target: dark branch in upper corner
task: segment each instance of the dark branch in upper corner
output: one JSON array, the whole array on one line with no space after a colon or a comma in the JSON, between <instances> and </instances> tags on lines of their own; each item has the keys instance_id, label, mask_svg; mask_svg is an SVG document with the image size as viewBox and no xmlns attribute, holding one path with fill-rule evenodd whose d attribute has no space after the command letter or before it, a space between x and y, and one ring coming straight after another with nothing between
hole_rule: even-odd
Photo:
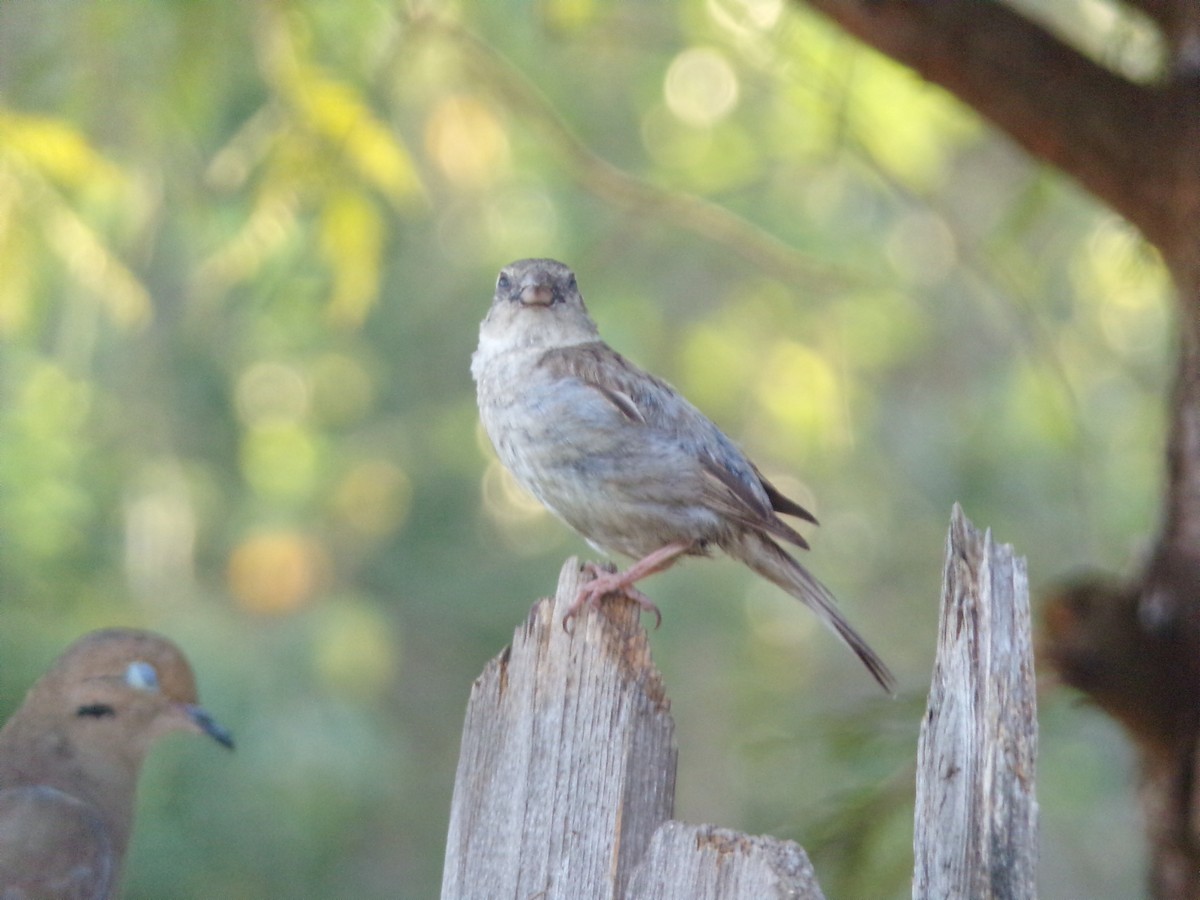
<instances>
[{"instance_id":1,"label":"dark branch in upper corner","mask_svg":"<svg viewBox=\"0 0 1200 900\"><path fill-rule=\"evenodd\" d=\"M1000 2L950 2L946 0L806 0L807 4L867 44L910 67L931 82L946 89L994 123L1033 156L1054 165L1142 229L1152 242L1168 241L1174 224L1164 221L1160 194L1169 190L1170 179L1161 161L1161 142L1156 142L1157 125L1166 117L1155 114L1164 101L1159 90L1136 85L1091 60ZM1146 0L1146 6L1162 6L1167 0Z\"/></svg>"}]
</instances>

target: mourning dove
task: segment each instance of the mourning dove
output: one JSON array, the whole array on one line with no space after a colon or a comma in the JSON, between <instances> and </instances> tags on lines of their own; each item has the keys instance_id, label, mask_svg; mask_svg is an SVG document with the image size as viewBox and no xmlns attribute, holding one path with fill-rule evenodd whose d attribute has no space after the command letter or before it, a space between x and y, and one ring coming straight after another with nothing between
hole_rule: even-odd
<instances>
[{"instance_id":1,"label":"mourning dove","mask_svg":"<svg viewBox=\"0 0 1200 900\"><path fill-rule=\"evenodd\" d=\"M777 544L776 539L807 549L806 540L779 516L787 515L816 523L812 514L780 492L720 429L668 384L634 365L604 343L584 304L573 271L553 259L525 259L502 269L471 365L482 422L502 462L523 486L601 552L626 554L638 561L623 573L594 572L566 617L610 594L623 593L657 614L657 609L632 586L638 580L666 568L685 555L707 555L717 547L806 604L846 642L882 686L890 691L893 678L883 662L839 612L829 590Z\"/></svg>"},{"instance_id":2,"label":"mourning dove","mask_svg":"<svg viewBox=\"0 0 1200 900\"><path fill-rule=\"evenodd\" d=\"M115 896L132 825L137 778L147 753L158 738L174 730L206 735L232 749L232 737L198 705L195 679L186 658L172 642L152 633L122 628L92 632L72 644L28 693L23 703L0 731L0 900L103 900Z\"/></svg>"}]
</instances>

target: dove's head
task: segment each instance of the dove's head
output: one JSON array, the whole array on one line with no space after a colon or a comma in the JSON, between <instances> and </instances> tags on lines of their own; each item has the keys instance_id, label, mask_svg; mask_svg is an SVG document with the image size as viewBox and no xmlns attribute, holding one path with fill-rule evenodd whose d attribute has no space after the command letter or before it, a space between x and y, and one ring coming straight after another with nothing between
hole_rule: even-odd
<instances>
[{"instance_id":1,"label":"dove's head","mask_svg":"<svg viewBox=\"0 0 1200 900\"><path fill-rule=\"evenodd\" d=\"M522 259L505 266L498 275L494 297L490 308L481 326L481 345L493 342L526 347L553 347L566 346L598 340L598 330L589 316L572 270L562 263L551 259Z\"/></svg>"},{"instance_id":2,"label":"dove's head","mask_svg":"<svg viewBox=\"0 0 1200 900\"><path fill-rule=\"evenodd\" d=\"M150 632L131 629L108 629L89 633L68 648L30 692L23 710L45 718L44 726L72 736L78 744L96 747L111 746L119 755L139 759L158 737L176 730L205 735L232 749L232 736L199 705L194 675L186 657L171 641Z\"/></svg>"}]
</instances>

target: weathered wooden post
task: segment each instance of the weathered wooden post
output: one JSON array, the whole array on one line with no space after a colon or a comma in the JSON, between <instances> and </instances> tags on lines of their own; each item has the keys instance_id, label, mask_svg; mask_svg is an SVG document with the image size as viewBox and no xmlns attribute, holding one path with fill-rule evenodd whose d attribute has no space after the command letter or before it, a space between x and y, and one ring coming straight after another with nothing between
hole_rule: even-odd
<instances>
[{"instance_id":1,"label":"weathered wooden post","mask_svg":"<svg viewBox=\"0 0 1200 900\"><path fill-rule=\"evenodd\" d=\"M952 512L944 571L938 642L933 679L919 740L914 845L913 900L1019 900L1036 897L1036 826L1035 774L1037 742L1036 703L1027 574L1023 558L1015 557L1011 545L993 545L990 531L980 534L956 505Z\"/></svg>"},{"instance_id":2,"label":"weathered wooden post","mask_svg":"<svg viewBox=\"0 0 1200 900\"><path fill-rule=\"evenodd\" d=\"M555 598L538 602L508 648L489 664L471 690L453 798L441 900L489 900L500 897L540 900L707 900L820 900L820 893L803 849L793 843L671 821L677 753L668 702L634 604L608 603L602 615L589 610L577 617L570 635L561 626L562 615L578 593L580 564L574 557L563 566Z\"/></svg>"},{"instance_id":3,"label":"weathered wooden post","mask_svg":"<svg viewBox=\"0 0 1200 900\"><path fill-rule=\"evenodd\" d=\"M442 900L777 900L821 900L822 894L804 850L795 843L672 821L677 753L669 705L634 604L615 602L578 616L569 635L560 624L580 585L580 563L572 557L563 567L555 597L537 602L509 648L489 663L471 692L455 785L442 886ZM1035 765L1037 734L1028 590L1023 560L972 527L956 504L950 521L935 669L918 751L913 897L919 900L1024 900L1035 897L1036 837Z\"/></svg>"}]
</instances>

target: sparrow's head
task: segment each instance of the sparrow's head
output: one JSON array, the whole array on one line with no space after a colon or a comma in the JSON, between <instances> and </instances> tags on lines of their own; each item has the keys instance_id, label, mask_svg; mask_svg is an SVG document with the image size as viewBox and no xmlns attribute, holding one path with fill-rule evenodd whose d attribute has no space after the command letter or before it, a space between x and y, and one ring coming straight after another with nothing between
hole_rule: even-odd
<instances>
[{"instance_id":1,"label":"sparrow's head","mask_svg":"<svg viewBox=\"0 0 1200 900\"><path fill-rule=\"evenodd\" d=\"M598 340L597 329L588 314L572 269L553 259L522 259L503 267L498 276L493 301L481 328L481 341L497 340L527 346L557 347Z\"/></svg>"}]
</instances>

